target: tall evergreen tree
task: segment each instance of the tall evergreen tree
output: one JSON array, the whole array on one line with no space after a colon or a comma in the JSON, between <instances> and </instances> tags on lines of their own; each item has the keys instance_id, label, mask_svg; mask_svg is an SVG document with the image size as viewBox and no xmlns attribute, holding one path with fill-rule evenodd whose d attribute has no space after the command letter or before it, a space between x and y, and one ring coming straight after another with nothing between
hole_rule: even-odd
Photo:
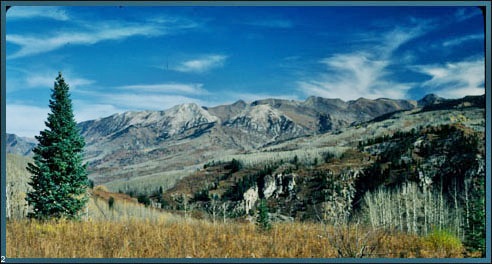
<instances>
[{"instance_id":1,"label":"tall evergreen tree","mask_svg":"<svg viewBox=\"0 0 492 264\"><path fill-rule=\"evenodd\" d=\"M29 163L27 169L32 174L31 181L32 191L27 194L26 200L33 210L28 216L39 219L58 218L65 217L71 219L79 218L79 213L88 200L86 190L89 184L86 169L87 164L83 164L83 150L85 142L78 129L74 118L69 91L69 86L63 79L61 71L56 79L49 104L51 110L45 123L46 127L36 138L39 144L33 149L34 157L34 163Z\"/></svg>"},{"instance_id":2,"label":"tall evergreen tree","mask_svg":"<svg viewBox=\"0 0 492 264\"><path fill-rule=\"evenodd\" d=\"M268 207L265 199L261 199L259 205L258 204L258 209L257 224L261 230L266 231L270 230L272 226L271 225L268 213Z\"/></svg>"},{"instance_id":3,"label":"tall evergreen tree","mask_svg":"<svg viewBox=\"0 0 492 264\"><path fill-rule=\"evenodd\" d=\"M464 242L465 246L470 252L477 251L481 253L483 258L485 257L486 243L485 245L486 232L485 205L485 177L479 177L476 177L472 183L472 188L473 192L471 196L471 212L468 218L468 226L465 227L466 233L465 240Z\"/></svg>"}]
</instances>

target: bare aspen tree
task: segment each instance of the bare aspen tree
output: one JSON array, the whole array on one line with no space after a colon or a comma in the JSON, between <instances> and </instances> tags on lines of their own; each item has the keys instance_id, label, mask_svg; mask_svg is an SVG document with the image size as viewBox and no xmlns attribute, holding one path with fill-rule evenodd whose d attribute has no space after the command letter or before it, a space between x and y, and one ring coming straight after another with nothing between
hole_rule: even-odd
<instances>
[{"instance_id":1,"label":"bare aspen tree","mask_svg":"<svg viewBox=\"0 0 492 264\"><path fill-rule=\"evenodd\" d=\"M466 177L464 181L464 187L465 205L465 216L466 226L469 226L470 210L470 203L469 188L470 180L472 180L468 177Z\"/></svg>"},{"instance_id":2,"label":"bare aspen tree","mask_svg":"<svg viewBox=\"0 0 492 264\"><path fill-rule=\"evenodd\" d=\"M387 219L386 221L389 226L394 226L393 221L393 216L392 211L394 210L394 206L393 202L395 201L390 202L392 203L385 203L386 205L385 211L386 213ZM385 196L386 199L390 199L391 193L388 192Z\"/></svg>"},{"instance_id":3,"label":"bare aspen tree","mask_svg":"<svg viewBox=\"0 0 492 264\"><path fill-rule=\"evenodd\" d=\"M412 192L413 204L413 232L415 235L418 231L417 224L417 199L416 194L417 196L417 191L415 187L417 187L414 185L410 185L414 187L411 191Z\"/></svg>"},{"instance_id":4,"label":"bare aspen tree","mask_svg":"<svg viewBox=\"0 0 492 264\"><path fill-rule=\"evenodd\" d=\"M85 208L85 221L88 221L89 219L89 203L86 203ZM88 191L88 197L90 198L92 196Z\"/></svg>"},{"instance_id":5,"label":"bare aspen tree","mask_svg":"<svg viewBox=\"0 0 492 264\"><path fill-rule=\"evenodd\" d=\"M216 224L216 201L214 198L212 201L212 208L213 222L214 227Z\"/></svg>"},{"instance_id":6,"label":"bare aspen tree","mask_svg":"<svg viewBox=\"0 0 492 264\"><path fill-rule=\"evenodd\" d=\"M461 213L459 207L458 201L457 182L455 177L453 180L453 190L452 194L454 203L454 215L453 215L455 231L458 237L460 237L461 230L460 226L462 225L461 220Z\"/></svg>"},{"instance_id":7,"label":"bare aspen tree","mask_svg":"<svg viewBox=\"0 0 492 264\"><path fill-rule=\"evenodd\" d=\"M187 200L184 194L183 196L183 200L184 208L185 218L186 222L188 218L187 213Z\"/></svg>"},{"instance_id":8,"label":"bare aspen tree","mask_svg":"<svg viewBox=\"0 0 492 264\"><path fill-rule=\"evenodd\" d=\"M430 227L451 227L462 236L460 217L460 209L456 210L456 206L447 203L445 199L441 199L440 191L432 191L428 188L425 193L420 189L416 183L405 183L401 187L391 191L382 187L373 192L367 192L364 197L365 209L368 219L371 223L372 228L394 228L414 234L425 234L429 232ZM459 226L455 226L457 222Z\"/></svg>"},{"instance_id":9,"label":"bare aspen tree","mask_svg":"<svg viewBox=\"0 0 492 264\"><path fill-rule=\"evenodd\" d=\"M430 193L429 194L429 198L430 212L431 214L430 223L437 223L438 221L438 205L434 195Z\"/></svg>"},{"instance_id":10,"label":"bare aspen tree","mask_svg":"<svg viewBox=\"0 0 492 264\"><path fill-rule=\"evenodd\" d=\"M226 209L226 205L225 201L222 205L223 213L223 222L225 225L226 221L226 211L227 213Z\"/></svg>"},{"instance_id":11,"label":"bare aspen tree","mask_svg":"<svg viewBox=\"0 0 492 264\"><path fill-rule=\"evenodd\" d=\"M10 191L9 184L7 184L6 189L6 217L7 219L11 219L11 204L10 199L11 201L11 195L9 191Z\"/></svg>"},{"instance_id":12,"label":"bare aspen tree","mask_svg":"<svg viewBox=\"0 0 492 264\"><path fill-rule=\"evenodd\" d=\"M406 183L403 188L403 194L405 198L405 202L406 216L407 232L411 232L411 228L410 213L409 209L410 207L408 193L408 186Z\"/></svg>"},{"instance_id":13,"label":"bare aspen tree","mask_svg":"<svg viewBox=\"0 0 492 264\"><path fill-rule=\"evenodd\" d=\"M428 227L427 229L428 223L428 209L427 192L424 192L423 199L424 197L424 202L423 200L424 206L424 227L423 225L424 230L424 234L427 235L428 233Z\"/></svg>"},{"instance_id":14,"label":"bare aspen tree","mask_svg":"<svg viewBox=\"0 0 492 264\"><path fill-rule=\"evenodd\" d=\"M440 180L440 187L439 204L439 230L442 230L443 227L444 217L443 213L444 209L443 192L443 180L441 175Z\"/></svg>"},{"instance_id":15,"label":"bare aspen tree","mask_svg":"<svg viewBox=\"0 0 492 264\"><path fill-rule=\"evenodd\" d=\"M401 201L401 197L399 197L397 198L398 214L399 222L398 226L400 231L404 230L403 229L403 213L401 209L402 205Z\"/></svg>"},{"instance_id":16,"label":"bare aspen tree","mask_svg":"<svg viewBox=\"0 0 492 264\"><path fill-rule=\"evenodd\" d=\"M373 229L375 229L377 224L377 217L376 215L377 211L374 207L375 202L373 200L373 196L369 190L364 197L364 200L367 207L368 207L369 219L371 223Z\"/></svg>"}]
</instances>

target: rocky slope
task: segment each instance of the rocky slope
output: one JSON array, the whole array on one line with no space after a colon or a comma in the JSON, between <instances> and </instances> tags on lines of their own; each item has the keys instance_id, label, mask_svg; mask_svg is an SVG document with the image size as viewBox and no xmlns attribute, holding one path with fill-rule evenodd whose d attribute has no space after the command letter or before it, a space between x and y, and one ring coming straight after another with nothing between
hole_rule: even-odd
<instances>
[{"instance_id":1,"label":"rocky slope","mask_svg":"<svg viewBox=\"0 0 492 264\"><path fill-rule=\"evenodd\" d=\"M356 121L366 121L386 113L415 108L416 101L382 99L372 100L362 99L346 102L336 99L327 99L316 97L311 97L304 101L294 101L275 99L258 100L249 104L239 101L233 104L207 108L192 104L179 105L165 111L147 111L116 114L105 118L83 122L79 124L82 134L86 139L86 155L92 177L98 184L120 179L129 179L134 177L154 174L163 171L189 169L218 155L242 153L295 138L323 133L345 127Z\"/></svg>"},{"instance_id":2,"label":"rocky slope","mask_svg":"<svg viewBox=\"0 0 492 264\"><path fill-rule=\"evenodd\" d=\"M203 162L229 155L251 152L298 138L302 138L342 131L351 125L364 123L396 112L434 105L444 101L450 103L454 102L429 95L418 101L382 99L370 100L362 98L346 102L339 99L328 99L314 96L302 101L275 99L260 100L249 103L241 101L231 104L207 108L192 104L179 105L164 111L151 111L127 112L80 123L79 127L86 140L86 160L89 165L89 176L97 184L130 180L140 177L164 177L165 172L174 171L189 171L200 167ZM10 135L7 144L8 152L14 152L26 155L34 143Z\"/></svg>"},{"instance_id":3,"label":"rocky slope","mask_svg":"<svg viewBox=\"0 0 492 264\"><path fill-rule=\"evenodd\" d=\"M349 149L341 154L323 152L308 159L299 159L301 152L309 150L298 140L294 141L299 149L290 151L290 158L283 156L273 160L246 164L248 159L261 153L240 156L237 160L209 163L202 169L179 181L162 195L155 195L151 198L159 202L159 206L171 210L194 212L200 217L212 218L225 215L230 218L255 220L249 216L255 215L260 199L266 199L271 218L280 221L302 220L335 222L361 216L375 226L388 226L409 232L424 233L437 224L452 228L455 233L463 235L464 216L471 212L468 199L476 192L478 182L485 177L485 158L484 109L479 107L441 110L442 105L439 110L417 110L401 112L387 119L364 124L365 127L352 127L341 133L350 135ZM336 142L338 135L326 134L328 139ZM398 129L393 130L387 123L392 121ZM378 127L390 128L379 133ZM278 150L271 152L279 154Z\"/></svg>"}]
</instances>

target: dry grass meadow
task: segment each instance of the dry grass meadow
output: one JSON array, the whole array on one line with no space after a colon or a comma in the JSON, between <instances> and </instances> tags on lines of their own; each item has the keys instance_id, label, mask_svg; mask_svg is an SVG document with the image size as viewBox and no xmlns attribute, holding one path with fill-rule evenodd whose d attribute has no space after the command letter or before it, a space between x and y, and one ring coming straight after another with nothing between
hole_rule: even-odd
<instances>
[{"instance_id":1,"label":"dry grass meadow","mask_svg":"<svg viewBox=\"0 0 492 264\"><path fill-rule=\"evenodd\" d=\"M351 227L336 230L332 227L311 223L295 223L275 224L270 231L260 231L254 224L242 223L227 223L213 224L206 221L189 219L179 222L175 217L151 220L131 219L124 221L55 221L43 222L24 220L7 222L7 258L216 258L322 258L353 257L362 250L367 253L362 257L401 257L405 258L420 257L463 257L461 244L446 243L433 236L421 237L403 234L390 234Z\"/></svg>"},{"instance_id":2,"label":"dry grass meadow","mask_svg":"<svg viewBox=\"0 0 492 264\"><path fill-rule=\"evenodd\" d=\"M6 258L191 258L329 258L352 257L381 258L455 258L466 257L461 241L444 233L432 233L427 236L420 236L372 229L364 225L354 225L336 228L329 224L300 222L288 223L274 223L270 231L261 231L254 223L235 222L228 218L226 223L219 221L215 224L206 219L187 218L141 205L135 199L124 194L112 193L101 185L92 190L86 213L80 221L54 220L43 222L26 219L23 197L12 196L12 216L6 223ZM24 188L12 186L13 193L25 193ZM116 200L113 207L109 208L108 201L111 196ZM21 210L13 210L16 203Z\"/></svg>"}]
</instances>

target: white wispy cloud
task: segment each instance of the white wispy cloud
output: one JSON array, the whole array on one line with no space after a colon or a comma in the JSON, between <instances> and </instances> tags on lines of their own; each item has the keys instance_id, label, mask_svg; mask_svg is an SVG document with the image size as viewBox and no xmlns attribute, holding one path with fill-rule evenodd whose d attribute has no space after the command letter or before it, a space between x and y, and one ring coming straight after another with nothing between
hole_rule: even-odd
<instances>
[{"instance_id":1,"label":"white wispy cloud","mask_svg":"<svg viewBox=\"0 0 492 264\"><path fill-rule=\"evenodd\" d=\"M442 64L421 65L412 67L414 70L430 76L430 79L422 83L422 86L428 89L432 92L446 98L459 98L468 95L481 95L485 93L484 85L485 77L485 63L483 58L474 58L458 62L450 62Z\"/></svg>"},{"instance_id":2,"label":"white wispy cloud","mask_svg":"<svg viewBox=\"0 0 492 264\"><path fill-rule=\"evenodd\" d=\"M117 113L121 113L125 111L124 110L110 104L93 103L82 100L74 100L73 103L75 120L78 122L97 119L103 117L109 116Z\"/></svg>"},{"instance_id":3,"label":"white wispy cloud","mask_svg":"<svg viewBox=\"0 0 492 264\"><path fill-rule=\"evenodd\" d=\"M111 20L92 22L88 22L85 20L72 19L67 17L67 26L71 29L55 30L42 35L36 34L7 34L6 37L7 42L20 46L19 50L12 54L8 54L7 58L12 59L49 52L61 48L66 45L92 45L103 41L120 40L135 36L139 36L152 37L173 34L178 34L184 31L201 27L202 24L191 19L183 17L161 17L147 18L141 21L130 23L125 21ZM52 11L45 13L48 15L52 13L59 14L65 14L62 9L48 9ZM35 12L39 13L39 9L33 9L30 11L24 11L24 13Z\"/></svg>"},{"instance_id":4,"label":"white wispy cloud","mask_svg":"<svg viewBox=\"0 0 492 264\"><path fill-rule=\"evenodd\" d=\"M221 102L221 104L228 103L232 103L237 101L238 100L243 100L246 102L251 102L264 99L269 99L273 98L276 99L295 100L299 100L299 99L296 95L290 94L278 94L258 93L226 93L226 98L230 99L223 102Z\"/></svg>"},{"instance_id":5,"label":"white wispy cloud","mask_svg":"<svg viewBox=\"0 0 492 264\"><path fill-rule=\"evenodd\" d=\"M75 119L78 122L96 119L127 111L144 110L165 110L179 104L188 103L196 103L204 106L206 102L196 98L178 95L164 95L123 93L102 93L92 92L98 96L96 100L79 99L73 100L73 108ZM33 137L40 134L38 133L46 128L44 123L47 119L49 107L41 107L18 103L6 103L6 132L25 137Z\"/></svg>"},{"instance_id":6,"label":"white wispy cloud","mask_svg":"<svg viewBox=\"0 0 492 264\"><path fill-rule=\"evenodd\" d=\"M147 19L147 22L154 24L158 24L160 26L164 26L169 31L173 30L175 31L189 29L194 29L199 28L203 26L203 23L186 17L182 17L166 15L167 16L163 16L151 17Z\"/></svg>"},{"instance_id":7,"label":"white wispy cloud","mask_svg":"<svg viewBox=\"0 0 492 264\"><path fill-rule=\"evenodd\" d=\"M159 84L141 84L121 86L117 88L125 90L130 90L147 93L183 94L188 94L199 95L208 94L209 92L202 88L204 84L197 83L193 84L173 83L161 83Z\"/></svg>"},{"instance_id":8,"label":"white wispy cloud","mask_svg":"<svg viewBox=\"0 0 492 264\"><path fill-rule=\"evenodd\" d=\"M49 107L41 107L19 103L17 104L6 104L6 131L20 136L33 138L35 136L40 134L38 133L46 128L44 123L47 119L48 113L50 111ZM80 122L88 120L96 119L118 113L124 112L124 110L109 104L103 104L93 103L82 100L74 100L73 103L74 109L73 109L76 122Z\"/></svg>"},{"instance_id":9,"label":"white wispy cloud","mask_svg":"<svg viewBox=\"0 0 492 264\"><path fill-rule=\"evenodd\" d=\"M183 72L203 73L218 67L222 67L228 57L224 55L216 54L210 55L205 55L195 59L187 60L172 68L171 69L176 71Z\"/></svg>"},{"instance_id":10,"label":"white wispy cloud","mask_svg":"<svg viewBox=\"0 0 492 264\"><path fill-rule=\"evenodd\" d=\"M404 83L393 81L391 77L391 71L390 66L393 62L392 57L393 52L406 42L422 34L426 29L426 22L412 27L398 27L390 31L366 37L366 42L371 44L365 46L354 52L340 53L321 59L319 63L325 66L325 72L309 79L305 78L297 82L299 90L307 95L315 95L330 98L339 98L343 100L352 100L362 97L372 99L384 97L398 99L406 97L407 91L414 85L411 83Z\"/></svg>"},{"instance_id":11,"label":"white wispy cloud","mask_svg":"<svg viewBox=\"0 0 492 264\"><path fill-rule=\"evenodd\" d=\"M42 6L12 6L6 14L6 18L8 21L13 20L27 19L40 18L47 18L62 21L66 21L70 19L69 15L64 9L60 7Z\"/></svg>"},{"instance_id":12,"label":"white wispy cloud","mask_svg":"<svg viewBox=\"0 0 492 264\"><path fill-rule=\"evenodd\" d=\"M104 101L118 108L126 109L130 110L165 110L179 104L188 103L196 103L199 105L203 105L203 103L200 99L179 95L162 95L157 96L153 94L142 94L120 93L114 94L106 94Z\"/></svg>"},{"instance_id":13,"label":"white wispy cloud","mask_svg":"<svg viewBox=\"0 0 492 264\"><path fill-rule=\"evenodd\" d=\"M482 40L484 39L484 35L482 34L472 34L470 35L464 36L457 38L453 39L443 42L443 46L446 47L459 45L465 42L473 40L482 39Z\"/></svg>"},{"instance_id":14,"label":"white wispy cloud","mask_svg":"<svg viewBox=\"0 0 492 264\"><path fill-rule=\"evenodd\" d=\"M7 70L7 79L6 88L7 92L17 91L27 89L48 89L53 88L55 83L58 71L54 69L47 68L39 69L40 68L35 69L30 67L22 68L9 67ZM64 78L69 85L72 92L78 89L95 83L97 82L80 76L69 69L62 71L62 73Z\"/></svg>"},{"instance_id":15,"label":"white wispy cloud","mask_svg":"<svg viewBox=\"0 0 492 264\"><path fill-rule=\"evenodd\" d=\"M461 22L463 21L471 18L478 15L482 15L482 12L476 7L471 6L467 8L461 8L457 10L454 14L454 17L457 22Z\"/></svg>"},{"instance_id":16,"label":"white wispy cloud","mask_svg":"<svg viewBox=\"0 0 492 264\"><path fill-rule=\"evenodd\" d=\"M262 27L273 28L280 28L284 29L288 28L292 28L294 25L292 21L285 19L275 19L265 20L257 19L259 20L254 20L246 22L244 23L247 25Z\"/></svg>"},{"instance_id":17,"label":"white wispy cloud","mask_svg":"<svg viewBox=\"0 0 492 264\"><path fill-rule=\"evenodd\" d=\"M52 75L57 71L51 71L51 73L40 74L36 73L25 76L25 81L28 88L53 88L57 77ZM95 83L95 81L84 78L76 77L72 75L74 74L68 73L62 73L64 78L69 84L70 88L72 91L79 87L89 85Z\"/></svg>"},{"instance_id":18,"label":"white wispy cloud","mask_svg":"<svg viewBox=\"0 0 492 264\"><path fill-rule=\"evenodd\" d=\"M79 112L84 112L83 116L90 116L91 118L102 117L97 115L97 111L89 112L85 110L85 106L96 105L97 108L101 108L106 113L113 111L120 112L134 110L164 110L176 105L184 103L196 103L200 105L205 105L204 96L210 95L210 92L203 88L203 84L199 83L188 84L186 83L159 83L155 84L139 84L114 87L99 87L95 89L80 91L78 92L89 98L96 98L92 101L80 100L79 103L83 106L79 108Z\"/></svg>"},{"instance_id":19,"label":"white wispy cloud","mask_svg":"<svg viewBox=\"0 0 492 264\"><path fill-rule=\"evenodd\" d=\"M49 107L39 107L30 105L18 104L6 104L6 132L15 134L19 136L26 137L33 137L46 128L44 122L47 118L47 115L49 111Z\"/></svg>"},{"instance_id":20,"label":"white wispy cloud","mask_svg":"<svg viewBox=\"0 0 492 264\"><path fill-rule=\"evenodd\" d=\"M316 80L298 82L299 87L305 94L314 95L330 98L339 98L343 100L350 100L362 97L372 99L384 97L400 99L405 97L407 90L411 88L411 84L403 84L392 81L387 76L389 73L386 68L389 64L389 60L378 60L370 58L370 55L358 52L350 54L339 54L322 60L321 62L327 66L327 73L318 76Z\"/></svg>"},{"instance_id":21,"label":"white wispy cloud","mask_svg":"<svg viewBox=\"0 0 492 264\"><path fill-rule=\"evenodd\" d=\"M124 39L133 36L155 36L164 34L165 33L150 25L121 25L116 27L104 26L96 27L93 31L83 32L79 32L75 31L71 32L67 32L53 33L49 36L41 35L31 36L12 34L6 34L6 41L20 46L19 50L13 54L10 55L6 58L11 59L18 58L52 51L60 48L66 45L91 45L103 41Z\"/></svg>"}]
</instances>

